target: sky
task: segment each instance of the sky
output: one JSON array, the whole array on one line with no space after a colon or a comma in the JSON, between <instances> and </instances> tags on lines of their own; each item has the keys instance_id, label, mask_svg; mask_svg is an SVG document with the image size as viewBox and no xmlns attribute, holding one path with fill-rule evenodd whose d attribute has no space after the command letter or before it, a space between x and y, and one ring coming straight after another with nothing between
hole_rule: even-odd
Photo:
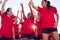
<instances>
[{"instance_id":1,"label":"sky","mask_svg":"<svg viewBox=\"0 0 60 40\"><path fill-rule=\"evenodd\" d=\"M13 13L15 15L17 14L17 10L21 10L21 6L20 6L20 3L23 3L24 6L25 15L27 15L28 12L30 12L29 7L28 7L28 2L29 2L29 0L8 0L5 7L5 11L8 7L11 7L12 8ZM59 15L60 15L60 0L50 0L52 6L55 6L57 8ZM34 2L35 6L41 6L41 0L33 0L33 2ZM60 19L59 19L59 24L58 24L58 32L60 34ZM0 10L1 10L1 5L0 5ZM2 0L4 2L4 0ZM60 16L59 16L60 17ZM1 18L0 19L1 19Z\"/></svg>"}]
</instances>

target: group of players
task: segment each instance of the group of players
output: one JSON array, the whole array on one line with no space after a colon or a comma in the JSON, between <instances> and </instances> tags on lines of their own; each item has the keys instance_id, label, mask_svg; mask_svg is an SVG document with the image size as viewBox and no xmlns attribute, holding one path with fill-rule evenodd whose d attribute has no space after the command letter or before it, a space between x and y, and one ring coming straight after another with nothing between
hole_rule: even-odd
<instances>
[{"instance_id":1,"label":"group of players","mask_svg":"<svg viewBox=\"0 0 60 40\"><path fill-rule=\"evenodd\" d=\"M20 40L19 37L20 34L21 36L20 35L21 39L22 40L54 40L52 39L56 40L60 40L59 39L57 28L59 19L59 15L57 11L56 7L50 5L50 1L44 0L42 0L41 4L42 6L42 8L38 6L36 7L33 2L32 0L29 1L28 5L30 9L30 13L27 14L27 17L25 16L23 3L20 4L22 9L23 10L17 12L17 16L14 16L12 10L12 8L7 8L6 12L5 10L4 12L5 8L5 5L8 0L4 0L4 2L3 2L2 7L0 11L1 20L3 20L1 22L2 26L1 24L0 35L0 40ZM34 10L32 10L32 8L33 8L38 12L36 16ZM20 12L21 15L21 19L18 17L18 13ZM19 19L20 20L19 24L17 24L17 19ZM21 26L22 24L21 29L19 29L18 28L21 23ZM55 21L54 14L56 15L56 19ZM0 3L1 5L2 1L0 1ZM35 19L36 17L36 21ZM20 32L18 31L20 30ZM38 1L39 0L37 0L37 1ZM24 21L23 22L23 20L24 20ZM34 21L35 21L35 22L34 23Z\"/></svg>"}]
</instances>

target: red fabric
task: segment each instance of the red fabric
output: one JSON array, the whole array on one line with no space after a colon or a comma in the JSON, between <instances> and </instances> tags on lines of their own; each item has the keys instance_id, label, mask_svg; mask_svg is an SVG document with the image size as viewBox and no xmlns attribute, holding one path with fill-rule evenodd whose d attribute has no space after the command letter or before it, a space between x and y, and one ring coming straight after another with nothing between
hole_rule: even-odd
<instances>
[{"instance_id":1,"label":"red fabric","mask_svg":"<svg viewBox=\"0 0 60 40\"><path fill-rule=\"evenodd\" d=\"M49 36L53 36L51 32L49 35Z\"/></svg>"},{"instance_id":2,"label":"red fabric","mask_svg":"<svg viewBox=\"0 0 60 40\"><path fill-rule=\"evenodd\" d=\"M1 16L1 12L0 10L0 14Z\"/></svg>"},{"instance_id":3,"label":"red fabric","mask_svg":"<svg viewBox=\"0 0 60 40\"><path fill-rule=\"evenodd\" d=\"M24 22L22 26L22 35L25 34L29 34L34 33L32 26L34 25L34 20L35 19L29 18L24 17Z\"/></svg>"},{"instance_id":4,"label":"red fabric","mask_svg":"<svg viewBox=\"0 0 60 40\"><path fill-rule=\"evenodd\" d=\"M1 35L1 27L0 29L0 37ZM0 10L0 14L1 16L1 12ZM1 25L1 24L0 23L0 25Z\"/></svg>"},{"instance_id":5,"label":"red fabric","mask_svg":"<svg viewBox=\"0 0 60 40\"><path fill-rule=\"evenodd\" d=\"M38 35L38 36L42 35L42 27L41 22L36 22L37 29Z\"/></svg>"},{"instance_id":6,"label":"red fabric","mask_svg":"<svg viewBox=\"0 0 60 40\"><path fill-rule=\"evenodd\" d=\"M11 17L9 17L4 14L1 15L2 24L1 31L1 35L8 38L12 38L12 27L14 18L13 14Z\"/></svg>"},{"instance_id":7,"label":"red fabric","mask_svg":"<svg viewBox=\"0 0 60 40\"><path fill-rule=\"evenodd\" d=\"M18 25L20 24L14 24L14 31L16 36L20 35L18 33Z\"/></svg>"},{"instance_id":8,"label":"red fabric","mask_svg":"<svg viewBox=\"0 0 60 40\"><path fill-rule=\"evenodd\" d=\"M40 8L39 5L37 11L41 14L42 22L42 27L45 28L53 28L54 22L55 22L54 13L58 12L57 11L57 9L55 7L51 6L51 9L45 8Z\"/></svg>"}]
</instances>

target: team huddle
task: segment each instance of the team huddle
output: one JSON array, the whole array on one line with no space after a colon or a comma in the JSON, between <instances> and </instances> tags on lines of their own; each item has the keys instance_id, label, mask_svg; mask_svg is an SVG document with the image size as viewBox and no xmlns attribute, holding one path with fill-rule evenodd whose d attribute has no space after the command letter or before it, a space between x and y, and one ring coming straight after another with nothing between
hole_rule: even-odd
<instances>
[{"instance_id":1,"label":"team huddle","mask_svg":"<svg viewBox=\"0 0 60 40\"><path fill-rule=\"evenodd\" d=\"M12 8L7 8L6 12L5 9L6 2L8 2L8 0L4 0L3 4L2 1L0 1L0 5L2 3L2 6L0 11L1 21L2 26L1 24L0 35L0 40L59 40L59 37L57 28L59 20L59 15L57 11L56 7L50 5L50 1L46 0L42 0L41 4L42 6L43 7L37 6L35 6L33 2L33 0L30 0L28 4L30 11L27 15L27 17L25 16L24 7L23 3L20 4L22 10L20 12L18 9L17 13L17 17L16 15L15 17L12 11ZM33 10L34 8L37 12L37 15L35 15L35 11ZM21 14L21 16L20 14L21 18L18 17L19 13ZM19 19L19 23L17 25L18 20L16 19ZM56 21L54 15L54 13L56 16ZM19 28L19 25L21 25L21 28ZM32 8L33 8L33 9L32 10Z\"/></svg>"}]
</instances>

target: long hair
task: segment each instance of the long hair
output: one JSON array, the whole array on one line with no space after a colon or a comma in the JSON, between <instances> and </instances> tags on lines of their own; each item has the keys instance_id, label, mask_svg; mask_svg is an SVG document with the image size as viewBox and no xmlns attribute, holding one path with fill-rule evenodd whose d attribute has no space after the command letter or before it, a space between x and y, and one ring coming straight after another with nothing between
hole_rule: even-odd
<instances>
[{"instance_id":1,"label":"long hair","mask_svg":"<svg viewBox=\"0 0 60 40\"><path fill-rule=\"evenodd\" d=\"M8 10L12 8L8 8L5 13L6 16L8 14L6 13L10 11Z\"/></svg>"}]
</instances>

